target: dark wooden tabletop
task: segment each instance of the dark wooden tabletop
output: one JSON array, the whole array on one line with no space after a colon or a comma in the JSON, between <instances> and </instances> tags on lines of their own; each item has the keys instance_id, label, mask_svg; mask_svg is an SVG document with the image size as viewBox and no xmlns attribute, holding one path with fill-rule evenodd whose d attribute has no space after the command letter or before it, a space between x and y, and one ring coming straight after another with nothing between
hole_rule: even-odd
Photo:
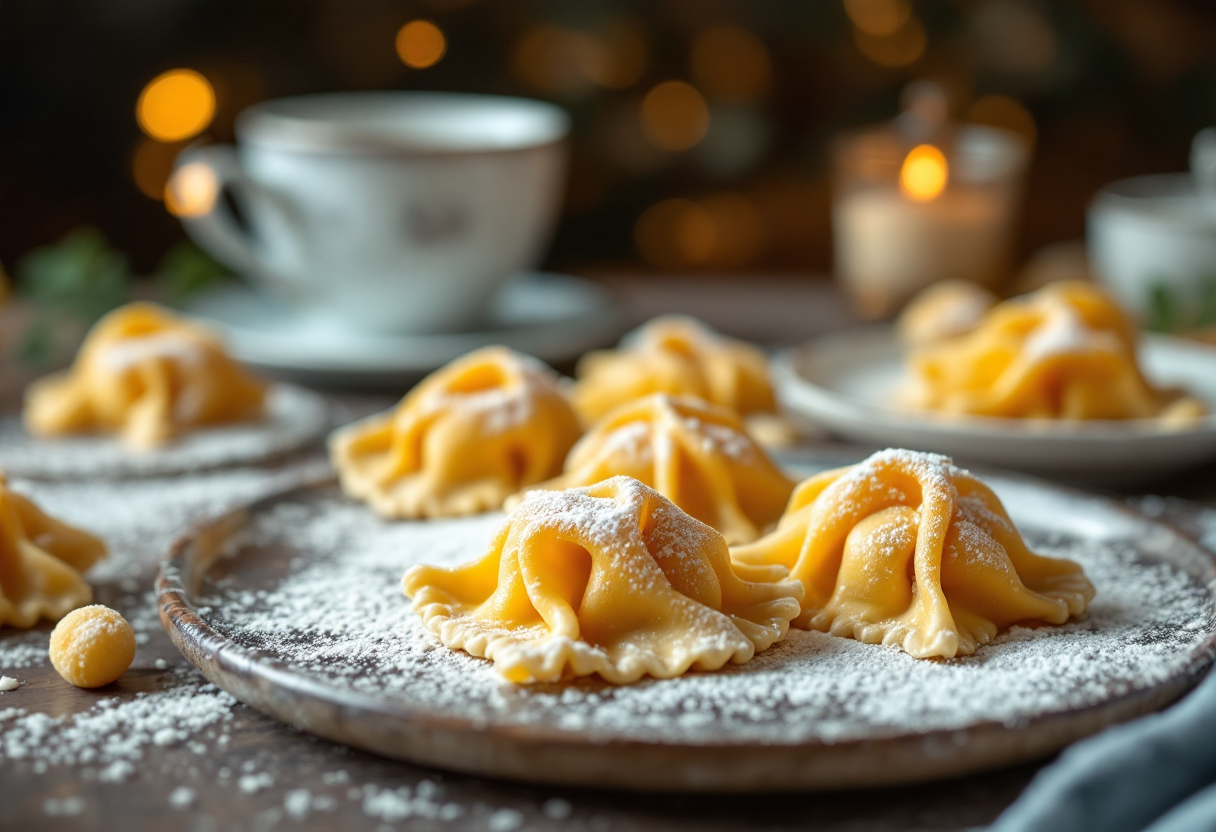
<instances>
[{"instance_id":1,"label":"dark wooden tabletop","mask_svg":"<svg viewBox=\"0 0 1216 832\"><path fill-rule=\"evenodd\" d=\"M0 717L0 828L86 830L315 830L481 829L505 832L515 829L628 830L828 830L878 832L889 830L960 830L984 826L1014 800L1039 767L1031 765L935 784L872 791L739 796L638 794L542 787L482 779L415 767L332 745L236 704L221 731L212 728L170 744L145 743L138 761L120 777L105 777L97 765L16 758L4 752L5 722ZM818 285L781 279L728 283L702 280L694 295L701 307L690 308L724 330L770 342L789 342L852 322L836 294ZM24 681L16 691L0 694L0 716L9 707L56 717L90 711L104 698L127 702L199 678L161 630L152 627L140 645L132 668L117 684L92 692L65 684L45 661L7 673ZM1155 485L1146 493L1182 499L1138 503L1189 531L1190 500L1216 508L1216 465ZM151 535L138 556L139 574L97 585L97 599L133 617L139 604L155 604L150 588L164 539ZM670 283L652 292L638 278L615 284L637 317L678 309L690 286ZM333 394L339 421L391 404L394 395ZM319 446L267 472L284 476L323 457ZM6 638L45 639L50 627L41 627L39 637L0 629L0 648ZM239 788L242 775L257 775L256 788ZM1138 500L1138 495L1110 492L1114 498Z\"/></svg>"}]
</instances>

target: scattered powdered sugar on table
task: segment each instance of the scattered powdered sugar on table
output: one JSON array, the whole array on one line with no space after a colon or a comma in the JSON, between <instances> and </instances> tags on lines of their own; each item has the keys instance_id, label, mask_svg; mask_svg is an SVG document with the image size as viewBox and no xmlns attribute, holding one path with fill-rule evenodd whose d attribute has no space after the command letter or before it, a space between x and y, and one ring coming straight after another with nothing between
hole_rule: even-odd
<instances>
[{"instance_id":1,"label":"scattered powdered sugar on table","mask_svg":"<svg viewBox=\"0 0 1216 832\"><path fill-rule=\"evenodd\" d=\"M160 476L187 473L233 465L255 464L298 450L319 437L328 425L329 407L321 396L298 387L278 384L270 388L266 403L267 418L261 421L198 428L163 446L147 452L133 452L112 436L73 436L38 439L27 434L18 415L0 419L0 468L10 475L69 480L96 477Z\"/></svg>"},{"instance_id":2,"label":"scattered powdered sugar on table","mask_svg":"<svg viewBox=\"0 0 1216 832\"><path fill-rule=\"evenodd\" d=\"M102 699L88 711L71 715L57 716L15 708L0 709L0 758L17 761L33 759L36 772L57 765L83 765L100 766L99 777L103 780L121 781L135 773L134 762L141 760L148 745L168 746L182 741L208 727L231 717L233 698L213 685L204 683L192 672L183 670L183 680L174 687L126 700L115 698Z\"/></svg>"},{"instance_id":3,"label":"scattered powdered sugar on table","mask_svg":"<svg viewBox=\"0 0 1216 832\"><path fill-rule=\"evenodd\" d=\"M13 489L28 496L50 515L101 536L107 543L109 554L86 574L103 600L123 613L134 629L138 645L161 630L152 578L158 562L175 539L193 524L280 489L316 470L313 463L307 466L294 465L275 471L256 469L228 469L208 472L188 478L79 482L11 479ZM50 766L79 763L108 764L101 776L123 779L125 770L147 744L169 745L225 716L235 700L208 684L191 668L171 680L169 688L125 702L106 700L91 710L71 716L50 716L14 708L24 702L16 694L0 697L0 759L30 761L38 771ZM26 631L6 629L0 639L0 672L22 679L21 669L48 666L49 629L39 628ZM117 730L121 739L110 739Z\"/></svg>"},{"instance_id":4,"label":"scattered powdered sugar on table","mask_svg":"<svg viewBox=\"0 0 1216 832\"><path fill-rule=\"evenodd\" d=\"M749 663L720 671L614 687L590 678L564 684L516 686L502 680L489 663L443 647L427 633L399 590L401 573L416 563L452 565L483 556L502 515L420 523L383 521L329 489L278 503L232 540L230 559L222 563L199 597L199 612L229 639L279 656L302 673L354 691L488 724L547 726L602 738L617 737L676 742L835 742L959 728L992 721L1014 726L1039 715L1092 705L1176 677L1201 655L1216 626L1211 587L1155 554L1189 545L1163 527L1125 515L1096 500L1000 480L996 489L1034 549L1080 561L1099 592L1086 617L1061 627L1013 628L970 657L945 662L915 660L897 649L798 630ZM1203 555L1193 550L1196 569Z\"/></svg>"}]
</instances>

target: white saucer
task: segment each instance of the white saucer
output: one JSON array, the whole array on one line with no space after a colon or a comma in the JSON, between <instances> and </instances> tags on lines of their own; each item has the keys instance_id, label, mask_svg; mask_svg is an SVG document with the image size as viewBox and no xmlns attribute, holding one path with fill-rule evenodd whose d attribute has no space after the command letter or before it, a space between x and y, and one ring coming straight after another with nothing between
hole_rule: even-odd
<instances>
[{"instance_id":1,"label":"white saucer","mask_svg":"<svg viewBox=\"0 0 1216 832\"><path fill-rule=\"evenodd\" d=\"M1216 458L1216 415L1211 415L1180 430L1164 429L1153 420L1072 423L942 415L899 408L892 400L904 376L904 347L889 326L840 333L785 352L773 364L783 404L840 436L864 444L899 446L951 455L961 462L982 463L1068 479L1113 485L1140 483ZM1165 336L1149 336L1142 342L1140 359L1146 375L1156 384L1182 387L1207 402L1216 414L1216 349Z\"/></svg>"},{"instance_id":2,"label":"white saucer","mask_svg":"<svg viewBox=\"0 0 1216 832\"><path fill-rule=\"evenodd\" d=\"M184 311L223 332L231 355L272 375L318 384L357 385L393 385L409 383L472 350L489 345L503 345L556 365L570 362L586 351L613 343L623 330L623 314L608 292L592 282L572 276L544 273L518 275L490 300L484 330L441 334L383 335L355 331L305 315L260 294L243 284L227 285L189 303Z\"/></svg>"}]
</instances>

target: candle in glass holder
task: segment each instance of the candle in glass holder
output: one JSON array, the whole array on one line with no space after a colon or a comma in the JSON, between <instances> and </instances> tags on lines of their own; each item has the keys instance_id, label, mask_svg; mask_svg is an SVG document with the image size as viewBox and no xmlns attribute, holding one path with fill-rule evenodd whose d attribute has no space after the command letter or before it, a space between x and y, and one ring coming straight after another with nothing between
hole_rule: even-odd
<instances>
[{"instance_id":1,"label":"candle in glass holder","mask_svg":"<svg viewBox=\"0 0 1216 832\"><path fill-rule=\"evenodd\" d=\"M987 128L966 128L960 131L951 157L933 144L921 144L900 157L890 158L895 141L860 140L843 155L836 198L832 209L837 274L863 314L875 317L890 314L913 295L930 284L945 280L965 280L993 287L1006 274L1017 191L1017 175L1021 169L1016 139Z\"/></svg>"}]
</instances>

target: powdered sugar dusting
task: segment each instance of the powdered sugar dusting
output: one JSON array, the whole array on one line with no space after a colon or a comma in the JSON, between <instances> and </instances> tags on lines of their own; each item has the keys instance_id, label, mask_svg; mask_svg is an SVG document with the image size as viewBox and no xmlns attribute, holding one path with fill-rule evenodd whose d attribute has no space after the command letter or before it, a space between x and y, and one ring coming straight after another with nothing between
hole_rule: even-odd
<instances>
[{"instance_id":1,"label":"powdered sugar dusting","mask_svg":"<svg viewBox=\"0 0 1216 832\"><path fill-rule=\"evenodd\" d=\"M261 421L201 428L190 432L171 443L146 452L131 451L114 436L70 436L47 439L27 435L19 417L11 416L0 420L0 468L9 474L50 479L73 479L111 477L161 476L241 464L254 464L298 450L319 437L328 425L328 406L318 394L289 385L271 386L267 399L267 418Z\"/></svg>"},{"instance_id":2,"label":"powdered sugar dusting","mask_svg":"<svg viewBox=\"0 0 1216 832\"><path fill-rule=\"evenodd\" d=\"M948 661L918 661L899 650L795 629L784 640L743 666L614 688L591 678L563 684L515 686L502 680L489 663L443 647L426 632L397 587L403 570L416 563L457 564L481 556L503 516L497 515L422 523L388 523L329 490L284 501L254 520L203 589L200 611L222 634L246 646L266 650L325 683L453 715L501 725L539 725L591 735L687 743L843 741L961 728L992 720L1013 726L1039 715L1088 706L1174 678L1206 658L1216 619L1204 554L1165 528L1124 514L1100 501L996 479L992 481L1014 520L1035 550L1080 561L1099 592L1085 618L1059 627L1015 627L969 657Z\"/></svg>"}]
</instances>

